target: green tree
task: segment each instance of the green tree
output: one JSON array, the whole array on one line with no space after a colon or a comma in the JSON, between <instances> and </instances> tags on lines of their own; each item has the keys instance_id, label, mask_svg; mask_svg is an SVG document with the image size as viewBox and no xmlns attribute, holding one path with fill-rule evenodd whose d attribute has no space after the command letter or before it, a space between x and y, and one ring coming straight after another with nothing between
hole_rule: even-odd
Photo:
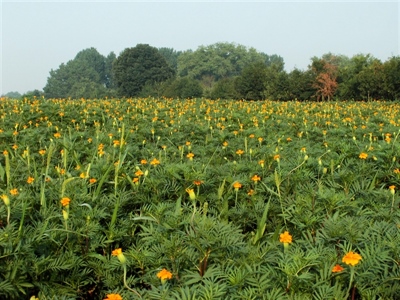
<instances>
[{"instance_id":1,"label":"green tree","mask_svg":"<svg viewBox=\"0 0 400 300\"><path fill-rule=\"evenodd\" d=\"M115 60L116 60L116 56L114 52L110 52L106 58L105 59L105 84L106 88L110 89L114 89L115 87L115 85L112 70L112 66Z\"/></svg>"},{"instance_id":2,"label":"green tree","mask_svg":"<svg viewBox=\"0 0 400 300\"><path fill-rule=\"evenodd\" d=\"M192 78L186 77L182 77L184 78L178 78L172 81L165 90L164 93L165 97L177 98L177 97L182 99L191 98L201 97L203 93L203 89L198 81Z\"/></svg>"},{"instance_id":3,"label":"green tree","mask_svg":"<svg viewBox=\"0 0 400 300\"><path fill-rule=\"evenodd\" d=\"M400 100L400 56L393 56L383 64L384 80L383 88L386 98L392 100Z\"/></svg>"},{"instance_id":4,"label":"green tree","mask_svg":"<svg viewBox=\"0 0 400 300\"><path fill-rule=\"evenodd\" d=\"M289 94L289 99L302 101L309 100L316 92L315 88L312 87L312 82L313 84L314 77L311 71L307 70L308 71L302 71L298 69L293 69L288 75L288 85L287 83Z\"/></svg>"},{"instance_id":5,"label":"green tree","mask_svg":"<svg viewBox=\"0 0 400 300\"><path fill-rule=\"evenodd\" d=\"M21 97L22 96L19 92L15 91L11 91L13 92L9 92L4 95L4 97L15 99L17 99Z\"/></svg>"},{"instance_id":6,"label":"green tree","mask_svg":"<svg viewBox=\"0 0 400 300\"><path fill-rule=\"evenodd\" d=\"M264 54L258 52L253 48L246 48L245 46L232 43L217 43L207 46L201 46L195 51L189 50L182 53L178 58L178 75L183 77L188 76L204 82L211 89L214 82L226 77L238 76L247 65L254 63L264 63L267 58Z\"/></svg>"},{"instance_id":7,"label":"green tree","mask_svg":"<svg viewBox=\"0 0 400 300\"><path fill-rule=\"evenodd\" d=\"M135 47L126 49L118 56L113 65L113 72L116 85L117 86L119 95L131 97L139 95L139 94L146 83L152 84L164 81L174 76L174 72L168 64L163 56L158 52L157 48L149 46L148 44L139 44Z\"/></svg>"},{"instance_id":8,"label":"green tree","mask_svg":"<svg viewBox=\"0 0 400 300\"><path fill-rule=\"evenodd\" d=\"M168 64L174 71L175 73L177 72L178 62L178 58L182 53L182 51L177 51L172 48L162 47L160 48L158 48L159 53L164 57Z\"/></svg>"},{"instance_id":9,"label":"green tree","mask_svg":"<svg viewBox=\"0 0 400 300\"><path fill-rule=\"evenodd\" d=\"M95 98L102 97L108 94L107 86L110 76L110 71L107 67L107 59L99 53L95 48L89 48L78 52L78 53L73 60L68 61L66 64L62 63L57 70L51 70L46 85L43 89L44 93L47 98L65 98L69 97L74 98ZM108 56L112 59L112 53Z\"/></svg>"},{"instance_id":10,"label":"green tree","mask_svg":"<svg viewBox=\"0 0 400 300\"><path fill-rule=\"evenodd\" d=\"M235 89L235 77L228 77L222 79L217 82L216 82L211 91L210 98L213 99L219 99L217 98L224 99L237 99L238 95Z\"/></svg>"},{"instance_id":11,"label":"green tree","mask_svg":"<svg viewBox=\"0 0 400 300\"><path fill-rule=\"evenodd\" d=\"M78 98L82 97L87 98L91 98L98 94L97 92L94 94L88 92L93 90L93 85L100 90L104 92L104 86L101 82L99 73L97 73L95 69L90 66L88 62L84 60L75 59L68 62L66 64L62 63L57 70L51 70L44 91L46 98L66 98L70 97L74 98ZM77 94L76 90L87 91L85 94ZM83 88L81 87L86 84L90 84L91 88ZM75 88L80 85L79 89Z\"/></svg>"},{"instance_id":12,"label":"green tree","mask_svg":"<svg viewBox=\"0 0 400 300\"><path fill-rule=\"evenodd\" d=\"M265 99L266 79L267 72L267 68L264 63L254 63L244 68L240 76L237 77L235 81L235 90L237 91L240 98L248 100L260 100Z\"/></svg>"},{"instance_id":13,"label":"green tree","mask_svg":"<svg viewBox=\"0 0 400 300\"><path fill-rule=\"evenodd\" d=\"M347 100L354 99L356 100L361 98L360 93L360 83L358 75L363 69L371 65L374 59L371 55L358 54L347 60L342 59L338 67L338 75L337 79L338 85L337 94L340 99Z\"/></svg>"}]
</instances>

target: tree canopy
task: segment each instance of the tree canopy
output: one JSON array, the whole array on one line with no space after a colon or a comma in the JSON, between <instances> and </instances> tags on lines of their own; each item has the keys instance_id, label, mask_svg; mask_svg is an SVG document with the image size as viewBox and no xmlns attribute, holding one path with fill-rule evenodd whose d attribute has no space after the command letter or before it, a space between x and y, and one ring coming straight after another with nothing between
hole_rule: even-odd
<instances>
[{"instance_id":1,"label":"tree canopy","mask_svg":"<svg viewBox=\"0 0 400 300\"><path fill-rule=\"evenodd\" d=\"M77 53L74 59L60 65L58 69L51 70L44 91L45 98L100 98L106 96L150 96L159 97L163 96L184 98L201 96L216 99L239 99L258 100L262 99L281 100L356 100L384 99L391 100L400 99L400 56L394 56L383 62L369 54L358 54L351 57L327 53L319 57L311 57L309 66L304 70L295 69L289 72L285 71L283 58L276 54L267 54L239 44L222 42L200 47L195 50L179 51L166 47L156 48L146 44L138 44L134 47L125 49L117 56L112 52L103 57L95 48L85 49Z\"/></svg>"},{"instance_id":2,"label":"tree canopy","mask_svg":"<svg viewBox=\"0 0 400 300\"><path fill-rule=\"evenodd\" d=\"M158 52L157 48L149 46L148 44L139 44L135 47L125 49L117 58L113 65L113 72L117 89L120 96L125 96L130 97L139 95L139 94L146 83L154 84L155 83L164 81L174 76L174 71L168 64L165 58Z\"/></svg>"}]
</instances>

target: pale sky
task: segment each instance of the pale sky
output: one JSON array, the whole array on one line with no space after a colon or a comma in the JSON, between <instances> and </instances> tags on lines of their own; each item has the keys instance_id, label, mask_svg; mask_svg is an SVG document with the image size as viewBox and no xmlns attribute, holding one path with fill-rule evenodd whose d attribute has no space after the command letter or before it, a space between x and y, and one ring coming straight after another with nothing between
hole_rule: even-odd
<instances>
[{"instance_id":1,"label":"pale sky","mask_svg":"<svg viewBox=\"0 0 400 300\"><path fill-rule=\"evenodd\" d=\"M341 54L350 57L357 54L370 54L384 62L392 56L398 56L400 47L400 1L300 1L110 1L20 1L0 0L1 20L1 57L0 61L1 75L0 95L14 90L21 94L36 89L43 90L51 69L57 69L59 65L73 59L78 52L87 48L94 47L102 54L106 56L112 51L118 56L124 49L142 43L157 47L167 47L179 50L195 50L201 45L208 45L220 42L231 42L254 48L269 55L276 54L283 57L287 72L297 68L305 71L313 56L319 57L326 53Z\"/></svg>"}]
</instances>

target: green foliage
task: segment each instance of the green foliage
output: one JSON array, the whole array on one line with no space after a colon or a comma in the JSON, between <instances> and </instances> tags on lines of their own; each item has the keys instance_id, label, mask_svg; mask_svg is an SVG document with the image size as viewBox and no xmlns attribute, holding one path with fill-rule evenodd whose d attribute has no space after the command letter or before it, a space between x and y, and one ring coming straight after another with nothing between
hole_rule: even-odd
<instances>
[{"instance_id":1,"label":"green foliage","mask_svg":"<svg viewBox=\"0 0 400 300\"><path fill-rule=\"evenodd\" d=\"M112 94L112 92L106 89L112 86L110 79L110 60L114 60L112 53L106 58L99 53L95 48L89 48L79 52L74 59L67 62L66 64L62 63L57 70L51 70L46 85L43 89L45 97L50 98L68 98L68 97L77 99L82 97L87 98L101 98Z\"/></svg>"},{"instance_id":2,"label":"green foliage","mask_svg":"<svg viewBox=\"0 0 400 300\"><path fill-rule=\"evenodd\" d=\"M398 188L400 183L398 104L387 102L312 102L232 101L197 99L144 98L104 100L27 99L1 101L4 113L0 125L0 298L5 299L28 299L35 296L41 299L105 299L107 294L116 293L127 299L399 299L400 220ZM347 265L343 259L351 250L362 257L355 266ZM162 280L156 276L165 267L173 278ZM285 231L292 236L292 241L279 240ZM67 206L60 202L65 196L71 200ZM333 273L337 265L344 269Z\"/></svg>"},{"instance_id":3,"label":"green foliage","mask_svg":"<svg viewBox=\"0 0 400 300\"><path fill-rule=\"evenodd\" d=\"M168 84L163 93L163 95L169 98L182 98L180 99L201 97L203 93L203 90L200 84L197 80L186 77L178 78Z\"/></svg>"},{"instance_id":4,"label":"green foliage","mask_svg":"<svg viewBox=\"0 0 400 300\"><path fill-rule=\"evenodd\" d=\"M139 94L146 83L152 84L162 82L170 78L174 75L174 71L168 64L165 58L158 52L157 48L152 47L147 44L139 44L134 47L125 49L117 58L113 65L113 72L116 85L120 95L130 97L139 95Z\"/></svg>"}]
</instances>

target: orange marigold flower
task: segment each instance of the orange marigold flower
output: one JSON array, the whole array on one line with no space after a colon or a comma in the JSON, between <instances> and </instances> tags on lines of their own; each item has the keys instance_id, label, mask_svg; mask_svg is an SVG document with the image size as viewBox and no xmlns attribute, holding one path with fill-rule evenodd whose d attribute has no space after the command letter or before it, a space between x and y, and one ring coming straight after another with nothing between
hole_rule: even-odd
<instances>
[{"instance_id":1,"label":"orange marigold flower","mask_svg":"<svg viewBox=\"0 0 400 300\"><path fill-rule=\"evenodd\" d=\"M46 150L45 149L41 149L40 151L39 149L39 153L42 157L43 156L46 154Z\"/></svg>"},{"instance_id":2,"label":"orange marigold flower","mask_svg":"<svg viewBox=\"0 0 400 300\"><path fill-rule=\"evenodd\" d=\"M283 243L287 244L292 243L292 237L289 233L288 231L283 232L285 233L280 234L280 242Z\"/></svg>"},{"instance_id":3,"label":"orange marigold flower","mask_svg":"<svg viewBox=\"0 0 400 300\"><path fill-rule=\"evenodd\" d=\"M191 151L190 153L188 153L186 157L190 159L191 160L193 160L194 155Z\"/></svg>"},{"instance_id":4,"label":"orange marigold flower","mask_svg":"<svg viewBox=\"0 0 400 300\"><path fill-rule=\"evenodd\" d=\"M122 297L118 294L107 294L107 298L103 299L106 300L122 300Z\"/></svg>"},{"instance_id":5,"label":"orange marigold flower","mask_svg":"<svg viewBox=\"0 0 400 300\"><path fill-rule=\"evenodd\" d=\"M167 270L165 268L163 269L159 272L157 273L157 277L161 279L163 282L163 280L172 279L172 273Z\"/></svg>"},{"instance_id":6,"label":"orange marigold flower","mask_svg":"<svg viewBox=\"0 0 400 300\"><path fill-rule=\"evenodd\" d=\"M350 251L342 258L342 262L343 262L349 265L353 266L357 265L362 258L360 254Z\"/></svg>"},{"instance_id":7,"label":"orange marigold flower","mask_svg":"<svg viewBox=\"0 0 400 300\"><path fill-rule=\"evenodd\" d=\"M395 168L393 172L396 174L400 174L400 169L398 168L396 168L396 170Z\"/></svg>"},{"instance_id":8,"label":"orange marigold flower","mask_svg":"<svg viewBox=\"0 0 400 300\"><path fill-rule=\"evenodd\" d=\"M63 197L60 202L64 207L69 205L70 201L71 201L70 198L66 197Z\"/></svg>"},{"instance_id":9,"label":"orange marigold flower","mask_svg":"<svg viewBox=\"0 0 400 300\"><path fill-rule=\"evenodd\" d=\"M343 271L344 269L341 265L337 264L332 268L332 272L334 273L338 273Z\"/></svg>"},{"instance_id":10,"label":"orange marigold flower","mask_svg":"<svg viewBox=\"0 0 400 300\"><path fill-rule=\"evenodd\" d=\"M236 152L236 154L241 155L245 152L241 149L238 149Z\"/></svg>"},{"instance_id":11,"label":"orange marigold flower","mask_svg":"<svg viewBox=\"0 0 400 300\"><path fill-rule=\"evenodd\" d=\"M9 154L7 150L4 150L3 153L4 156L7 156Z\"/></svg>"},{"instance_id":12,"label":"orange marigold flower","mask_svg":"<svg viewBox=\"0 0 400 300\"><path fill-rule=\"evenodd\" d=\"M194 185L198 186L202 184L204 182L200 180L194 180L193 183Z\"/></svg>"},{"instance_id":13,"label":"orange marigold flower","mask_svg":"<svg viewBox=\"0 0 400 300\"><path fill-rule=\"evenodd\" d=\"M60 138L61 137L61 133L57 132L54 134L55 139L56 138Z\"/></svg>"},{"instance_id":14,"label":"orange marigold flower","mask_svg":"<svg viewBox=\"0 0 400 300\"><path fill-rule=\"evenodd\" d=\"M251 180L255 182L259 181L262 179L257 175L253 175L255 176L252 176Z\"/></svg>"},{"instance_id":15,"label":"orange marigold flower","mask_svg":"<svg viewBox=\"0 0 400 300\"><path fill-rule=\"evenodd\" d=\"M368 156L368 154L363 152L359 155L360 160L361 159L366 159Z\"/></svg>"},{"instance_id":16,"label":"orange marigold flower","mask_svg":"<svg viewBox=\"0 0 400 300\"><path fill-rule=\"evenodd\" d=\"M143 159L139 162L143 165L147 164L147 160L145 159Z\"/></svg>"},{"instance_id":17,"label":"orange marigold flower","mask_svg":"<svg viewBox=\"0 0 400 300\"><path fill-rule=\"evenodd\" d=\"M112 251L112 256L116 256L121 263L121 264L125 264L126 263L126 259L122 251L122 248L118 248Z\"/></svg>"},{"instance_id":18,"label":"orange marigold flower","mask_svg":"<svg viewBox=\"0 0 400 300\"><path fill-rule=\"evenodd\" d=\"M394 185L392 185L390 186L389 187L390 192L393 196L395 194L395 190L396 186Z\"/></svg>"},{"instance_id":19,"label":"orange marigold flower","mask_svg":"<svg viewBox=\"0 0 400 300\"><path fill-rule=\"evenodd\" d=\"M274 155L273 159L278 161L280 159L280 155L279 154L275 154L277 155Z\"/></svg>"},{"instance_id":20,"label":"orange marigold flower","mask_svg":"<svg viewBox=\"0 0 400 300\"><path fill-rule=\"evenodd\" d=\"M90 184L93 184L97 182L97 179L93 178L90 178L89 181Z\"/></svg>"},{"instance_id":21,"label":"orange marigold flower","mask_svg":"<svg viewBox=\"0 0 400 300\"><path fill-rule=\"evenodd\" d=\"M12 189L10 190L10 194L14 196L18 195L18 193L19 193L17 188Z\"/></svg>"},{"instance_id":22,"label":"orange marigold flower","mask_svg":"<svg viewBox=\"0 0 400 300\"><path fill-rule=\"evenodd\" d=\"M243 186L242 185L241 183L236 181L233 185L233 186L236 191Z\"/></svg>"},{"instance_id":23,"label":"orange marigold flower","mask_svg":"<svg viewBox=\"0 0 400 300\"><path fill-rule=\"evenodd\" d=\"M156 166L154 165L159 165L160 163L161 162L157 159L155 157L150 163L150 164Z\"/></svg>"},{"instance_id":24,"label":"orange marigold flower","mask_svg":"<svg viewBox=\"0 0 400 300\"><path fill-rule=\"evenodd\" d=\"M254 190L252 189L250 189L247 194L250 196L252 196L254 194Z\"/></svg>"},{"instance_id":25,"label":"orange marigold flower","mask_svg":"<svg viewBox=\"0 0 400 300\"><path fill-rule=\"evenodd\" d=\"M29 176L27 180L28 185L29 184L32 184L33 183L35 179L33 177Z\"/></svg>"},{"instance_id":26,"label":"orange marigold flower","mask_svg":"<svg viewBox=\"0 0 400 300\"><path fill-rule=\"evenodd\" d=\"M228 142L224 141L222 145L224 146L222 147L227 147L228 146Z\"/></svg>"},{"instance_id":27,"label":"orange marigold flower","mask_svg":"<svg viewBox=\"0 0 400 300\"><path fill-rule=\"evenodd\" d=\"M259 162L258 160L258 165L259 163L261 167L264 168L264 165L265 161L264 160L260 160Z\"/></svg>"},{"instance_id":28,"label":"orange marigold flower","mask_svg":"<svg viewBox=\"0 0 400 300\"><path fill-rule=\"evenodd\" d=\"M143 171L139 170L138 169L135 173L135 176L139 177L143 175L144 175Z\"/></svg>"}]
</instances>

